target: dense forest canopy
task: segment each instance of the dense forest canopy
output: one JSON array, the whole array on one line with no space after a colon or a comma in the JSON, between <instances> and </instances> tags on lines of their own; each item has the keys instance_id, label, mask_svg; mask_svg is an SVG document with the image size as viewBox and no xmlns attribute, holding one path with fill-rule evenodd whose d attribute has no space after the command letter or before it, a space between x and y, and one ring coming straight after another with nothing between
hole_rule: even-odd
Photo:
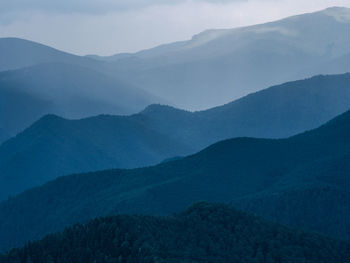
<instances>
[{"instance_id":1,"label":"dense forest canopy","mask_svg":"<svg viewBox=\"0 0 350 263\"><path fill-rule=\"evenodd\" d=\"M0 258L0 263L26 263L30 262L41 263L61 262L84 263L119 263L123 262L132 263L171 262L196 263L225 263L229 262L242 263L343 263L350 261L350 244L344 242L332 240L315 234L307 234L275 224L269 223L250 215L235 210L228 206L219 204L197 203L182 213L168 217L134 216L125 215L95 219L83 225L79 224L68 228L63 232L49 235L40 241L29 243L23 248L12 250Z\"/></svg>"}]
</instances>

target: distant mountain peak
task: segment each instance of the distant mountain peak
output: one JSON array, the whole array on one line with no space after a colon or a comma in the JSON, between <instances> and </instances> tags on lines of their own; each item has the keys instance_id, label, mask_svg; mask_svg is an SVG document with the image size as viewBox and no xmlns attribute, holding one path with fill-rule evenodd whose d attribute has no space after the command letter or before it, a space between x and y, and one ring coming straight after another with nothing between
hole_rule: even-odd
<instances>
[{"instance_id":1,"label":"distant mountain peak","mask_svg":"<svg viewBox=\"0 0 350 263\"><path fill-rule=\"evenodd\" d=\"M0 46L9 45L15 45L11 47L19 48L17 47L26 48L30 47L33 48L39 48L51 51L72 55L64 51L59 50L55 48L41 43L26 39L15 37L3 37L5 38L0 38Z\"/></svg>"},{"instance_id":2,"label":"distant mountain peak","mask_svg":"<svg viewBox=\"0 0 350 263\"><path fill-rule=\"evenodd\" d=\"M152 104L148 106L140 113L142 114L165 113L163 112L178 111L176 112L180 111L187 112L187 111L179 109L176 108L168 105L158 104Z\"/></svg>"},{"instance_id":3,"label":"distant mountain peak","mask_svg":"<svg viewBox=\"0 0 350 263\"><path fill-rule=\"evenodd\" d=\"M324 10L323 13L334 18L339 22L346 23L350 23L350 8L342 7L332 7Z\"/></svg>"},{"instance_id":4,"label":"distant mountain peak","mask_svg":"<svg viewBox=\"0 0 350 263\"><path fill-rule=\"evenodd\" d=\"M231 32L231 29L208 29L210 30L206 30L193 36L189 44L185 47L190 48L200 46L218 38L224 36L230 32Z\"/></svg>"},{"instance_id":5,"label":"distant mountain peak","mask_svg":"<svg viewBox=\"0 0 350 263\"><path fill-rule=\"evenodd\" d=\"M350 12L350 8L346 7L338 6L332 6L334 7L330 7L323 10L326 11L342 12L345 11Z\"/></svg>"},{"instance_id":6,"label":"distant mountain peak","mask_svg":"<svg viewBox=\"0 0 350 263\"><path fill-rule=\"evenodd\" d=\"M286 36L293 36L298 35L296 31L289 29L278 24L281 21L289 20L302 17L305 17L306 13L294 16L288 17L284 19L250 26L246 26L226 29L209 29L194 35L187 45L185 45L185 49L194 48L203 45L220 38L231 34L237 32L267 33L276 32ZM318 12L310 13L315 14L321 13L329 16L335 18L338 22L345 23L350 22L350 8L344 7L331 7Z\"/></svg>"},{"instance_id":7,"label":"distant mountain peak","mask_svg":"<svg viewBox=\"0 0 350 263\"><path fill-rule=\"evenodd\" d=\"M42 127L46 127L52 124L55 125L62 122L68 121L68 120L64 118L54 114L46 114L37 121L32 124L31 127L34 128Z\"/></svg>"}]
</instances>

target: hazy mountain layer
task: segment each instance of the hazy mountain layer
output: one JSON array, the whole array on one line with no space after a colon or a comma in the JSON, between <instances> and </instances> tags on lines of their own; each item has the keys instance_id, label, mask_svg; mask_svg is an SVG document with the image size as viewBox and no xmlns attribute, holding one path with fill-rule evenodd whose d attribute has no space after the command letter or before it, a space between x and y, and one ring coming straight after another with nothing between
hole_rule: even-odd
<instances>
[{"instance_id":1,"label":"hazy mountain layer","mask_svg":"<svg viewBox=\"0 0 350 263\"><path fill-rule=\"evenodd\" d=\"M183 155L194 150L189 146L181 143L170 136L164 135L145 125L145 121L137 116L133 117L102 116L74 121L63 119L53 115L48 115L14 138L6 142L1 147L0 160L0 194L1 200L31 187L39 185L47 181L68 173L86 172L114 167L126 167L145 166L162 158L169 158L175 155Z\"/></svg>"},{"instance_id":2,"label":"hazy mountain layer","mask_svg":"<svg viewBox=\"0 0 350 263\"><path fill-rule=\"evenodd\" d=\"M242 96L269 86L322 73L344 73L350 71L350 63L340 63L340 61L349 61L345 58L350 54L350 9L344 8L332 8L319 12L295 16L274 22L247 27L221 30L208 30L197 35L188 41L173 43L137 53L128 55L124 54L106 58L109 63L114 60L114 66L119 75L137 86L140 85L147 90L167 99L179 107L192 110L204 109L225 103Z\"/></svg>"},{"instance_id":3,"label":"hazy mountain layer","mask_svg":"<svg viewBox=\"0 0 350 263\"><path fill-rule=\"evenodd\" d=\"M40 238L45 234L59 230L68 225L90 219L97 216L122 213L168 214L182 209L190 204L199 200L218 202L228 202L234 200L250 199L265 195L269 197L275 194L281 196L288 191L303 191L323 186L329 186L336 190L338 194L324 194L311 200L317 200L319 204L334 204L340 195L347 196L350 182L346 172L350 170L350 162L346 161L350 148L350 111L317 129L286 139L265 139L239 138L219 142L192 156L160 164L152 167L129 170L112 170L61 177L40 187L25 192L0 204L0 248L4 249L21 245L27 240ZM349 207L342 204L343 212L339 214L331 214L334 210L325 205L321 208L328 217L314 219L319 213L301 218L308 223L296 221L292 225L334 236L350 239L349 231L339 234L339 225L325 223L341 221L343 226L349 230ZM294 201L298 207L298 212L307 210L311 203L298 193L303 199ZM342 165L340 172L333 164ZM316 208L308 211L312 214Z\"/></svg>"},{"instance_id":4,"label":"hazy mountain layer","mask_svg":"<svg viewBox=\"0 0 350 263\"><path fill-rule=\"evenodd\" d=\"M196 152L213 143L223 139L243 136L273 138L287 137L316 127L350 108L350 74L336 76L319 76L311 79L293 82L270 88L243 98L226 105L205 111L192 113L165 106L153 105L138 114L129 116L100 116L79 120L68 120L50 115L43 118L22 133L0 147L0 200L31 187L36 186L62 175L112 168L133 168L155 164L175 156L182 156ZM23 106L20 110L24 109L23 114L30 112ZM18 113L16 120L20 120ZM37 108L41 105L36 103Z\"/></svg>"},{"instance_id":5,"label":"hazy mountain layer","mask_svg":"<svg viewBox=\"0 0 350 263\"><path fill-rule=\"evenodd\" d=\"M206 109L223 104L248 94L276 84L321 74L336 74L350 72L350 66L348 58L350 51L350 8L330 8L323 11L291 17L274 22L246 27L220 30L208 30L194 36L191 40L167 44L133 54L118 54L114 56L105 58L96 56L82 57L62 52L40 44L25 40L10 38L0 39L0 70L17 69L23 67L46 63L60 62L83 66L119 79L130 85L147 91L165 100L170 104L184 109L195 110Z\"/></svg>"},{"instance_id":6,"label":"hazy mountain layer","mask_svg":"<svg viewBox=\"0 0 350 263\"><path fill-rule=\"evenodd\" d=\"M82 118L103 113L126 114L130 114L139 111L149 104L160 100L144 91L130 86L113 78L84 67L70 64L56 63L43 64L13 71L7 71L0 73L0 122L3 128L14 135L25 128L44 115L49 114L57 114L69 118Z\"/></svg>"},{"instance_id":7,"label":"hazy mountain layer","mask_svg":"<svg viewBox=\"0 0 350 263\"><path fill-rule=\"evenodd\" d=\"M47 236L43 240L29 244L23 248L10 251L6 256L0 257L0 262L4 263L21 262L34 262L38 263L55 262L134 262L205 262L218 263L223 262L251 263L262 262L279 263L300 262L319 263L346 262L350 257L350 245L344 242L336 241L317 235L305 233L267 222L223 205L213 205L205 203L199 203L190 207L184 212L170 217L130 216L120 216L94 219L85 225L76 225L65 230L64 232Z\"/></svg>"}]
</instances>

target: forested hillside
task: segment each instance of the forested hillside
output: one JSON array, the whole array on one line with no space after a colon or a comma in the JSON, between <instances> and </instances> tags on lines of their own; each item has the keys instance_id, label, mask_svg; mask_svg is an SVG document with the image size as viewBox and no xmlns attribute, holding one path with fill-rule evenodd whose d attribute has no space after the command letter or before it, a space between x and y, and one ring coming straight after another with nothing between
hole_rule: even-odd
<instances>
[{"instance_id":1,"label":"forested hillside","mask_svg":"<svg viewBox=\"0 0 350 263\"><path fill-rule=\"evenodd\" d=\"M350 4L343 0L311 0L306 2L290 0L178 0L120 1L114 0L0 1L0 263L350 263ZM343 3L346 7L330 7L331 2ZM283 14L293 15L281 20ZM53 48L62 48L75 54Z\"/></svg>"},{"instance_id":2,"label":"forested hillside","mask_svg":"<svg viewBox=\"0 0 350 263\"><path fill-rule=\"evenodd\" d=\"M350 112L347 112L319 128L287 139L268 139L236 138L217 143L194 155L146 168L127 170L109 170L61 177L42 186L25 192L0 204L0 248L5 249L15 246L23 245L27 240L37 239L48 233L60 230L69 225L99 216L123 213L137 213L159 215L166 215L180 210L194 202L201 200L216 202L228 202L241 199L248 199L279 194L293 190L302 191L328 185L346 196L350 182L347 175L350 168L350 162L346 162L350 147ZM328 217L320 217L320 223L312 218L320 214L316 213L304 218L306 223L297 221L292 225L319 232L335 237L350 239L349 232L341 232L338 225L333 223L340 220L347 229L350 212L346 210L342 213L330 214L335 210L326 204L334 202L340 193L330 195L325 192L318 200L326 199L321 208ZM297 215L308 208L315 199L295 200L298 204ZM332 163L341 163L344 173L339 171ZM323 165L327 159L331 161L327 171ZM344 209L349 209L345 204Z\"/></svg>"},{"instance_id":3,"label":"forested hillside","mask_svg":"<svg viewBox=\"0 0 350 263\"><path fill-rule=\"evenodd\" d=\"M12 250L4 256L0 256L0 263L25 263L29 262L44 263L56 262L93 263L110 263L114 262L141 263L161 262L222 263L232 262L239 263L289 263L293 262L322 263L346 263L350 258L350 243L332 240L318 235L305 233L267 222L224 205L203 203L199 203L192 206L182 213L169 217L131 216L124 215L120 216L95 219L84 225L76 225L67 229L63 232L49 235L40 241L27 244L24 248Z\"/></svg>"}]
</instances>

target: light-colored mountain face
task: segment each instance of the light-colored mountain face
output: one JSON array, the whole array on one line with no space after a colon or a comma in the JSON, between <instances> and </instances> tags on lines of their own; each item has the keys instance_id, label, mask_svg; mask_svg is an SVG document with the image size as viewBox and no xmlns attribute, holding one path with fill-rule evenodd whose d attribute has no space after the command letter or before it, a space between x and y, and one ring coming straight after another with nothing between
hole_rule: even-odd
<instances>
[{"instance_id":1,"label":"light-colored mountain face","mask_svg":"<svg viewBox=\"0 0 350 263\"><path fill-rule=\"evenodd\" d=\"M334 57L344 55L350 53L350 34L348 34L350 26L350 9L334 7L320 12L300 15L287 18L279 21L258 25L240 28L228 29L207 30L194 36L191 40L161 46L134 54L137 58L155 58L161 56L175 57L178 61L187 60L193 60L191 56L178 57L180 54L189 52L193 53L201 58L208 58L219 55L229 54L240 49L245 48L249 45L258 44L258 42L263 40L270 41L283 41L304 52L316 55L322 55L326 54ZM116 60L120 57L116 55Z\"/></svg>"},{"instance_id":2,"label":"light-colored mountain face","mask_svg":"<svg viewBox=\"0 0 350 263\"><path fill-rule=\"evenodd\" d=\"M196 35L189 41L179 42L161 46L134 54L119 56L115 56L114 63L119 76L160 96L165 98L180 107L192 110L196 110L219 105L268 86L321 73L342 73L350 71L350 65L345 63L337 67L334 62L350 54L350 9L344 8L331 8L320 12L295 16L278 21L260 25L233 29L209 30Z\"/></svg>"},{"instance_id":3,"label":"light-colored mountain face","mask_svg":"<svg viewBox=\"0 0 350 263\"><path fill-rule=\"evenodd\" d=\"M190 110L199 110L221 105L253 92L278 84L319 74L334 74L350 72L350 9L344 8L331 8L320 12L291 17L278 21L254 26L231 29L209 30L194 36L191 40L173 43L146 50L133 54L121 54L105 58L91 56L90 58L76 56L53 49L33 42L14 39L0 39L0 71L43 63L50 63L61 62L83 66L108 75L134 87L145 90L171 105Z\"/></svg>"}]
</instances>

